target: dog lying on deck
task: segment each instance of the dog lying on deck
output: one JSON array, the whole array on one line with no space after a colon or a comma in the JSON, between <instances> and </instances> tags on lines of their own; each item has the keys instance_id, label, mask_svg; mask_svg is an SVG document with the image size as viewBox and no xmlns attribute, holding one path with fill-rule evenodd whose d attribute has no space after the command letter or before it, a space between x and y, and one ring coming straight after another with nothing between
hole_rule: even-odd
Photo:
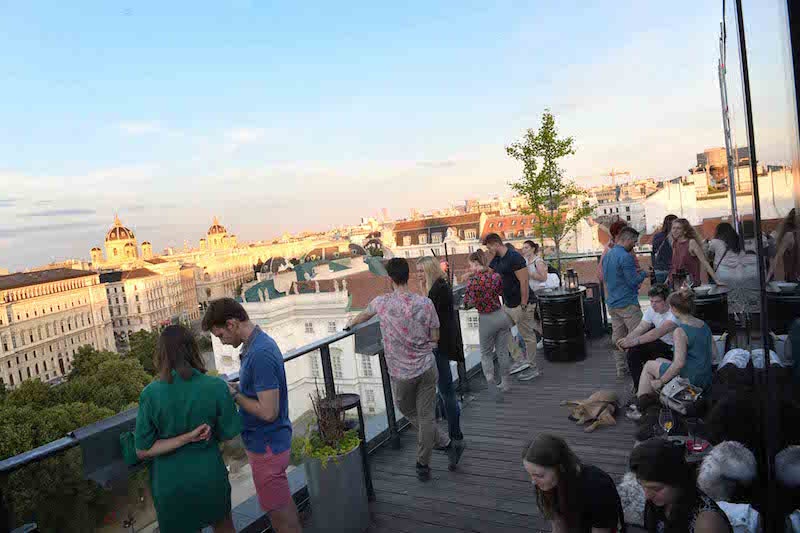
<instances>
[{"instance_id":1,"label":"dog lying on deck","mask_svg":"<svg viewBox=\"0 0 800 533\"><path fill-rule=\"evenodd\" d=\"M617 393L605 390L601 390L594 393L588 398L584 400L562 401L560 405L569 407L571 411L569 419L575 421L579 425L589 424L584 431L589 433L600 427L607 426L612 426L616 424L615 415L618 409L618 405L619 399Z\"/></svg>"}]
</instances>

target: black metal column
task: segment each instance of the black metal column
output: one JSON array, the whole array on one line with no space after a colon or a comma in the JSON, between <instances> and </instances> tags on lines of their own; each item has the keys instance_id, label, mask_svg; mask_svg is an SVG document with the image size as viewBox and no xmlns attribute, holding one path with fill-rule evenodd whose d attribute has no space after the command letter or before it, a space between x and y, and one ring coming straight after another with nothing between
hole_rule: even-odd
<instances>
[{"instance_id":1,"label":"black metal column","mask_svg":"<svg viewBox=\"0 0 800 533\"><path fill-rule=\"evenodd\" d=\"M765 505L765 532L778 532L781 528L780 519L777 515L777 489L774 468L774 459L778 426L776 396L774 374L769 361L769 322L766 292L762 290L760 296L760 327L763 347L766 361L764 377L758 385L762 415L764 440L767 470L767 479ZM739 46L740 50L745 117L750 160L753 200L756 249L758 260L758 270L760 286L766 288L765 258L763 256L760 200L757 167L757 157L753 118L748 58L742 4L742 0L735 0Z\"/></svg>"},{"instance_id":2,"label":"black metal column","mask_svg":"<svg viewBox=\"0 0 800 533\"><path fill-rule=\"evenodd\" d=\"M383 350L382 350L377 354L379 359L386 411L389 433L389 440L393 448L400 449L400 442L397 424L390 378Z\"/></svg>"},{"instance_id":3,"label":"black metal column","mask_svg":"<svg viewBox=\"0 0 800 533\"><path fill-rule=\"evenodd\" d=\"M323 374L326 394L326 398L333 399L336 395L330 351L330 344L326 344L320 347L320 351Z\"/></svg>"}]
</instances>

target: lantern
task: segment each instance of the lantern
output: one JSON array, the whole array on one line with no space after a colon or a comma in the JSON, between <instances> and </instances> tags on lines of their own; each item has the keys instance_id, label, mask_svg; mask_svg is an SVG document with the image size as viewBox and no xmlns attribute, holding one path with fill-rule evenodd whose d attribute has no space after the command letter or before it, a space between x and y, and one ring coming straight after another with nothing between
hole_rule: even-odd
<instances>
[{"instance_id":1,"label":"lantern","mask_svg":"<svg viewBox=\"0 0 800 533\"><path fill-rule=\"evenodd\" d=\"M568 269L565 278L565 288L568 290L577 290L579 287L579 282L577 273L572 269Z\"/></svg>"}]
</instances>

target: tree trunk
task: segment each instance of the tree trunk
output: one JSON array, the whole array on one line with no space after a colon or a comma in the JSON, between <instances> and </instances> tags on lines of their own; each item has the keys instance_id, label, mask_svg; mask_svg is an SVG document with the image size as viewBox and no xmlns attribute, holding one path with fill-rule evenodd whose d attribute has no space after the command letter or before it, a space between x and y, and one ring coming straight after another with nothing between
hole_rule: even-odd
<instances>
[{"instance_id":1,"label":"tree trunk","mask_svg":"<svg viewBox=\"0 0 800 533\"><path fill-rule=\"evenodd\" d=\"M560 251L560 240L556 240L554 239L557 263L557 268L561 277L562 273L563 275L562 270Z\"/></svg>"}]
</instances>

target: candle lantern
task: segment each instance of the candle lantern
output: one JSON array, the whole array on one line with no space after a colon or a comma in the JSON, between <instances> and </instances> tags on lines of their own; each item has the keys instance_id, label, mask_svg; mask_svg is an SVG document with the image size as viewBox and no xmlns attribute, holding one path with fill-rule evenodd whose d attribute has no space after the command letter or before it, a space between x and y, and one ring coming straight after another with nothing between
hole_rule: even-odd
<instances>
[{"instance_id":1,"label":"candle lantern","mask_svg":"<svg viewBox=\"0 0 800 533\"><path fill-rule=\"evenodd\" d=\"M565 288L568 290L577 290L579 287L578 280L578 276L574 269L568 269L565 278Z\"/></svg>"}]
</instances>

